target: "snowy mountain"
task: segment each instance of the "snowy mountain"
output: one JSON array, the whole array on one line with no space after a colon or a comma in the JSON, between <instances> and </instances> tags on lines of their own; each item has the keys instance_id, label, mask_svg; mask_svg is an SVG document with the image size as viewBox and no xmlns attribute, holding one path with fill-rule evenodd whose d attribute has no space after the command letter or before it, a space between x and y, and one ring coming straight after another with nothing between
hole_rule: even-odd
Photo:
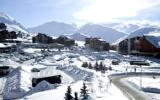
<instances>
[{"instance_id":1,"label":"snowy mountain","mask_svg":"<svg viewBox=\"0 0 160 100\"><path fill-rule=\"evenodd\" d=\"M73 33L75 34L67 35L66 36L71 38L72 39L79 41L85 41L85 38L90 37L82 33Z\"/></svg>"},{"instance_id":2,"label":"snowy mountain","mask_svg":"<svg viewBox=\"0 0 160 100\"><path fill-rule=\"evenodd\" d=\"M122 32L129 33L134 32L134 31L139 29L140 28L142 27L136 24L121 24L113 27L113 28L117 30Z\"/></svg>"},{"instance_id":3,"label":"snowy mountain","mask_svg":"<svg viewBox=\"0 0 160 100\"><path fill-rule=\"evenodd\" d=\"M29 31L33 33L45 33L52 36L58 36L64 34L69 34L74 33L76 29L73 25L69 24L62 23L53 21L51 22L50 22L40 25L36 27L30 28L28 28Z\"/></svg>"},{"instance_id":4,"label":"snowy mountain","mask_svg":"<svg viewBox=\"0 0 160 100\"><path fill-rule=\"evenodd\" d=\"M13 18L8 15L4 13L0 12L0 23L5 23L7 27L7 30L12 31L16 31L16 32L20 31L24 33L28 33L26 29L19 23Z\"/></svg>"},{"instance_id":5,"label":"snowy mountain","mask_svg":"<svg viewBox=\"0 0 160 100\"><path fill-rule=\"evenodd\" d=\"M79 29L74 26L70 24L60 23L61 22L56 22L52 21L54 22L49 22L39 26L27 29L31 32L35 32L36 33L40 32L41 33L45 33L52 36L57 36L62 35L66 34L64 35L69 35L71 36L68 36L77 40L84 40L84 38L87 37L81 34L74 34L75 33L82 33L88 36L94 37L98 37L102 38L107 41L111 43L122 37L126 35L127 34L117 31L114 29L106 27L96 24L87 24L83 26L80 28ZM71 34L73 35L71 35L69 34Z\"/></svg>"},{"instance_id":6,"label":"snowy mountain","mask_svg":"<svg viewBox=\"0 0 160 100\"><path fill-rule=\"evenodd\" d=\"M93 24L87 24L83 26L76 32L87 34L86 35L93 37L99 37L107 41L108 42L112 43L118 39L126 35L127 34L118 31L114 29L102 26L103 25Z\"/></svg>"},{"instance_id":7,"label":"snowy mountain","mask_svg":"<svg viewBox=\"0 0 160 100\"><path fill-rule=\"evenodd\" d=\"M160 28L148 27L146 28L142 28L137 30L132 33L130 33L130 35L126 38L130 38L138 36L142 36L146 34L149 34L153 32L157 33L155 32L160 32Z\"/></svg>"},{"instance_id":8,"label":"snowy mountain","mask_svg":"<svg viewBox=\"0 0 160 100\"><path fill-rule=\"evenodd\" d=\"M109 27L124 33L127 33L128 34L133 32L139 29L149 27L158 27L160 26L154 23L144 22L124 22L122 23L108 23L100 24L105 27Z\"/></svg>"}]
</instances>

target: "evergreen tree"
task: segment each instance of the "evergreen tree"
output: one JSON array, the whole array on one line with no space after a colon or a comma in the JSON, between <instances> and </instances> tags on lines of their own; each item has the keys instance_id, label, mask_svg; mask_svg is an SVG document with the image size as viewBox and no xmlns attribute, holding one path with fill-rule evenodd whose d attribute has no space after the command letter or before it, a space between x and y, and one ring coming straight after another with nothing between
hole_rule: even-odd
<instances>
[{"instance_id":1,"label":"evergreen tree","mask_svg":"<svg viewBox=\"0 0 160 100\"><path fill-rule=\"evenodd\" d=\"M85 83L83 83L83 87L81 89L81 93L80 91L81 95L82 100L88 100L88 92L87 87Z\"/></svg>"},{"instance_id":2,"label":"evergreen tree","mask_svg":"<svg viewBox=\"0 0 160 100\"><path fill-rule=\"evenodd\" d=\"M103 62L100 62L99 68L102 72L103 68Z\"/></svg>"},{"instance_id":3,"label":"evergreen tree","mask_svg":"<svg viewBox=\"0 0 160 100\"><path fill-rule=\"evenodd\" d=\"M73 93L75 94L75 96L74 100L78 100L78 93L77 92Z\"/></svg>"},{"instance_id":4,"label":"evergreen tree","mask_svg":"<svg viewBox=\"0 0 160 100\"><path fill-rule=\"evenodd\" d=\"M93 64L89 63L88 68L91 69L92 69L92 65Z\"/></svg>"},{"instance_id":5,"label":"evergreen tree","mask_svg":"<svg viewBox=\"0 0 160 100\"><path fill-rule=\"evenodd\" d=\"M87 68L88 67L88 63L86 62L85 61L82 65L82 67Z\"/></svg>"},{"instance_id":6,"label":"evergreen tree","mask_svg":"<svg viewBox=\"0 0 160 100\"><path fill-rule=\"evenodd\" d=\"M67 91L65 94L65 100L73 100L73 98L71 94L71 88L72 87L68 86Z\"/></svg>"},{"instance_id":7,"label":"evergreen tree","mask_svg":"<svg viewBox=\"0 0 160 100\"><path fill-rule=\"evenodd\" d=\"M0 30L6 30L7 26L3 23L0 23Z\"/></svg>"},{"instance_id":8,"label":"evergreen tree","mask_svg":"<svg viewBox=\"0 0 160 100\"><path fill-rule=\"evenodd\" d=\"M110 72L112 69L112 67L110 65L109 68Z\"/></svg>"},{"instance_id":9,"label":"evergreen tree","mask_svg":"<svg viewBox=\"0 0 160 100\"><path fill-rule=\"evenodd\" d=\"M99 70L99 66L97 60L94 67L97 72Z\"/></svg>"}]
</instances>

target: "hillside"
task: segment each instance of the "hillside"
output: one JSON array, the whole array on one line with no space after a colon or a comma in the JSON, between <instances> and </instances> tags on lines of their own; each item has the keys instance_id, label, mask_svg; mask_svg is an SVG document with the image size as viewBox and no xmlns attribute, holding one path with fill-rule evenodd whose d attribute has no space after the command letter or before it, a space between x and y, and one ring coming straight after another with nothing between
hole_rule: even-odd
<instances>
[{"instance_id":1,"label":"hillside","mask_svg":"<svg viewBox=\"0 0 160 100\"><path fill-rule=\"evenodd\" d=\"M29 32L36 33L45 33L52 36L58 36L64 34L70 34L75 32L76 28L73 26L72 25L63 23L52 21L53 22L49 22L38 26L32 28L28 28Z\"/></svg>"},{"instance_id":2,"label":"hillside","mask_svg":"<svg viewBox=\"0 0 160 100\"><path fill-rule=\"evenodd\" d=\"M112 43L118 39L126 35L127 34L118 31L114 29L106 27L96 24L87 24L83 26L78 30L79 33L83 33L92 37L99 37L107 41L108 42Z\"/></svg>"},{"instance_id":3,"label":"hillside","mask_svg":"<svg viewBox=\"0 0 160 100\"><path fill-rule=\"evenodd\" d=\"M19 23L13 18L8 15L4 13L0 12L0 23L5 23L7 27L7 30L12 31L16 31L16 32L20 31L24 33L28 33L26 29Z\"/></svg>"},{"instance_id":4,"label":"hillside","mask_svg":"<svg viewBox=\"0 0 160 100\"><path fill-rule=\"evenodd\" d=\"M135 31L131 33L130 34L127 38L133 38L131 37L141 36L152 33L153 32L159 32L160 30L159 28L151 27L145 27L147 28L142 28Z\"/></svg>"},{"instance_id":5,"label":"hillside","mask_svg":"<svg viewBox=\"0 0 160 100\"><path fill-rule=\"evenodd\" d=\"M68 37L75 40L80 41L85 41L85 38L90 37L82 33L75 33L70 35L65 35Z\"/></svg>"}]
</instances>

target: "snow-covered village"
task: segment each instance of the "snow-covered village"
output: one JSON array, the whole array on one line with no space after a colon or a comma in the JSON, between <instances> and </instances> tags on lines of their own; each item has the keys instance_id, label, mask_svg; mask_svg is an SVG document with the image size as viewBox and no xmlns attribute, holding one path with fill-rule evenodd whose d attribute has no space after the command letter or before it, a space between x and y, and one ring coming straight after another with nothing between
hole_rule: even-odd
<instances>
[{"instance_id":1,"label":"snow-covered village","mask_svg":"<svg viewBox=\"0 0 160 100\"><path fill-rule=\"evenodd\" d=\"M47 0L41 4L36 0L30 0L26 1L16 0L17 2L6 0L2 0L0 3L0 100L119 100L160 100L160 24L153 15L156 16L160 4L159 0L151 1L153 0L142 0L142 3L138 0L132 1L120 0L119 5L115 8L111 7L118 1L102 0L84 0L75 2L74 0ZM74 18L75 23L70 23L65 21L69 15L63 16L64 14L72 12L74 14ZM73 10L77 11L78 8L83 6L87 9L77 12L71 11ZM52 13L54 14L52 19L49 18L51 8L54 9ZM130 16L125 13L131 14L135 10L137 16ZM116 12L114 13L109 13L110 9ZM117 11L121 11L123 13L117 15ZM106 11L109 15L100 12ZM127 6L121 2L126 1ZM30 12L26 16L26 11ZM21 9L27 7L28 5L28 9ZM61 12L60 16L57 11ZM128 10L131 6L132 10ZM50 4L54 2L52 6ZM18 5L16 6L10 6L12 5ZM14 9L16 9L22 10L20 11ZM25 10L25 13L21 13Z\"/></svg>"}]
</instances>

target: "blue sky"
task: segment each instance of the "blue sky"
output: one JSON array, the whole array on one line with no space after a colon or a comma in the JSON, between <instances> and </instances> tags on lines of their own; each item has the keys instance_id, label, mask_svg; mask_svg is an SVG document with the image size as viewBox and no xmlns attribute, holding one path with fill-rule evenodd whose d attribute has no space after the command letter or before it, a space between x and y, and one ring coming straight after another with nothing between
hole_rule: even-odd
<instances>
[{"instance_id":1,"label":"blue sky","mask_svg":"<svg viewBox=\"0 0 160 100\"><path fill-rule=\"evenodd\" d=\"M28 26L33 26L41 24L45 22L54 20L57 21L65 22L69 23L73 23L74 21L73 13L74 13L79 10L80 10L81 7L85 5L85 2L80 2L80 0L0 0L0 11L8 14L13 17L25 26L30 27Z\"/></svg>"},{"instance_id":2,"label":"blue sky","mask_svg":"<svg viewBox=\"0 0 160 100\"><path fill-rule=\"evenodd\" d=\"M108 22L117 21L117 19L126 19L128 20L129 18L133 19L135 18L136 20L144 18L144 19L149 20L159 19L159 17L157 13L160 10L158 5L160 4L160 0L0 0L0 11L8 14L17 20L21 23L26 27L30 27L34 26L50 21L56 21L68 23L74 23L81 24L89 22L98 23L103 23Z\"/></svg>"}]
</instances>

